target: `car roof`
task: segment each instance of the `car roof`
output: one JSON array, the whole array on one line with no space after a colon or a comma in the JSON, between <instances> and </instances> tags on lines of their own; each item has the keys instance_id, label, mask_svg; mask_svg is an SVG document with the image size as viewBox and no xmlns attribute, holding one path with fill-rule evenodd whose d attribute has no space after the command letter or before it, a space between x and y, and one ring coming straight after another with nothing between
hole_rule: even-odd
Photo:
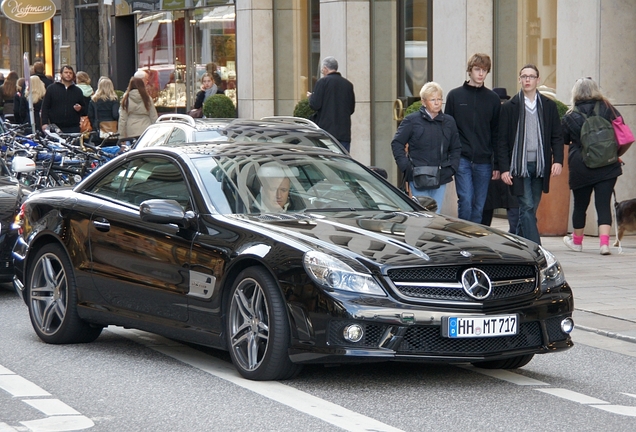
<instances>
[{"instance_id":1,"label":"car roof","mask_svg":"<svg viewBox=\"0 0 636 432\"><path fill-rule=\"evenodd\" d=\"M327 133L310 120L298 117L286 116L278 116L264 117L260 119L226 118L194 118L188 115L176 113L162 114L153 124L177 123L189 125L198 131L203 131L226 128L237 128L242 127L263 128L287 130L313 130L319 132Z\"/></svg>"}]
</instances>

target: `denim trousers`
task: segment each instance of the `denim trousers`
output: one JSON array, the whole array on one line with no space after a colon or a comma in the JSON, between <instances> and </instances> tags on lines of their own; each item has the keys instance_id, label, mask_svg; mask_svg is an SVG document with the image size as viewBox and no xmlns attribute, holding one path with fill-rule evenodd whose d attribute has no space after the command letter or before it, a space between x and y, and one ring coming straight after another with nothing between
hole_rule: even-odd
<instances>
[{"instance_id":1,"label":"denim trousers","mask_svg":"<svg viewBox=\"0 0 636 432\"><path fill-rule=\"evenodd\" d=\"M414 184L411 180L409 183L411 192L413 196L424 196L433 198L437 204L437 209L436 213L439 214L442 208L446 189L446 184L440 185L440 187L436 189L417 189Z\"/></svg>"},{"instance_id":2,"label":"denim trousers","mask_svg":"<svg viewBox=\"0 0 636 432\"><path fill-rule=\"evenodd\" d=\"M462 219L478 223L481 223L483 210L487 196L489 184L492 177L492 164L476 164L463 157L460 160L459 168L455 176L456 190L458 197L458 217Z\"/></svg>"},{"instance_id":3,"label":"denim trousers","mask_svg":"<svg viewBox=\"0 0 636 432\"><path fill-rule=\"evenodd\" d=\"M541 244L541 241L537 225L536 213L539 206L542 194L543 182L543 177L536 177L536 162L528 162L528 167L529 177L522 178L523 182L523 195L518 197L519 207L519 221L517 227L517 235L521 236L538 244Z\"/></svg>"}]
</instances>

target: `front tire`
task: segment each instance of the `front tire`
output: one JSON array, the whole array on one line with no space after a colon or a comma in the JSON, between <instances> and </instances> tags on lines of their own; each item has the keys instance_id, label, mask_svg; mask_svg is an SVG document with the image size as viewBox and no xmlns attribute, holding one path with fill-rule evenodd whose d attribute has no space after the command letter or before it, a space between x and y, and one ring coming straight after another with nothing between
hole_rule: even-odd
<instances>
[{"instance_id":1,"label":"front tire","mask_svg":"<svg viewBox=\"0 0 636 432\"><path fill-rule=\"evenodd\" d=\"M101 333L103 327L95 327L81 320L77 312L77 295L75 278L72 266L66 253L60 245L54 244L47 244L38 251L29 267L27 287L26 291L30 318L34 329L40 339L47 343L54 344L81 343L94 341Z\"/></svg>"},{"instance_id":2,"label":"front tire","mask_svg":"<svg viewBox=\"0 0 636 432\"><path fill-rule=\"evenodd\" d=\"M230 291L226 316L227 341L233 363L243 377L253 380L279 380L291 378L299 372L301 367L291 362L288 353L290 338L290 330L285 305L277 285L271 276L265 269L258 267L250 267L240 273Z\"/></svg>"},{"instance_id":3,"label":"front tire","mask_svg":"<svg viewBox=\"0 0 636 432\"><path fill-rule=\"evenodd\" d=\"M535 354L528 354L501 360L497 360L471 363L476 367L484 369L515 369L520 368L528 364L533 358Z\"/></svg>"}]
</instances>

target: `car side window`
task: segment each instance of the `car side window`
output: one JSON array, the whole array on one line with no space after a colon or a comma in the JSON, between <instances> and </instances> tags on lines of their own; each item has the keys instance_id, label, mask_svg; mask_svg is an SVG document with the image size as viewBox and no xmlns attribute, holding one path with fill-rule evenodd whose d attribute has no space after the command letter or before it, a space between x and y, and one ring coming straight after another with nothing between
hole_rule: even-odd
<instances>
[{"instance_id":1,"label":"car side window","mask_svg":"<svg viewBox=\"0 0 636 432\"><path fill-rule=\"evenodd\" d=\"M149 127L140 137L137 141L135 145L135 149L165 145L164 144L169 135L170 136L173 130L173 127L167 127Z\"/></svg>"},{"instance_id":2,"label":"car side window","mask_svg":"<svg viewBox=\"0 0 636 432\"><path fill-rule=\"evenodd\" d=\"M178 166L166 159L155 157L141 157L119 166L114 169L91 188L87 189L87 192L138 206L144 201L150 199L169 199L176 200L185 211L191 208L190 193L182 173Z\"/></svg>"},{"instance_id":3,"label":"car side window","mask_svg":"<svg viewBox=\"0 0 636 432\"><path fill-rule=\"evenodd\" d=\"M186 133L183 129L176 127L172 130L172 131L165 144L167 145L183 143L187 141L186 137Z\"/></svg>"}]
</instances>

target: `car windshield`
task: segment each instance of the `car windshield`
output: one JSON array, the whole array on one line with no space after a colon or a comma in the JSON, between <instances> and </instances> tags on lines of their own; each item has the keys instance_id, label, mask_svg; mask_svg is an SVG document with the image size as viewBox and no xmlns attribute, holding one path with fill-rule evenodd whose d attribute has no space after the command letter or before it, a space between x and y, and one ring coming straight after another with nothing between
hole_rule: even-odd
<instances>
[{"instance_id":1,"label":"car windshield","mask_svg":"<svg viewBox=\"0 0 636 432\"><path fill-rule=\"evenodd\" d=\"M397 192L386 183L381 180L350 158L334 155L313 155L300 153L289 155L240 155L200 158L195 158L194 162L199 172L211 201L221 214L246 214L357 211L371 210L376 211L412 211L415 207L406 196Z\"/></svg>"}]
</instances>

